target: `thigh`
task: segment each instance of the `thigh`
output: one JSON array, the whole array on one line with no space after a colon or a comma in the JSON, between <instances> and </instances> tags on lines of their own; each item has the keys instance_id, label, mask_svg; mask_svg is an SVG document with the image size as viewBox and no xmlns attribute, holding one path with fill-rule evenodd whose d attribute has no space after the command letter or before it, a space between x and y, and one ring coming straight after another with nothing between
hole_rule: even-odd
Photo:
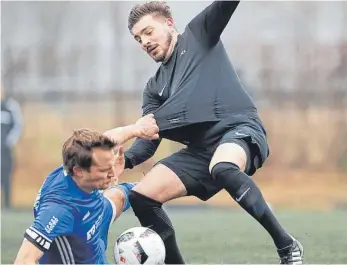
<instances>
[{"instance_id":1,"label":"thigh","mask_svg":"<svg viewBox=\"0 0 347 265\"><path fill-rule=\"evenodd\" d=\"M222 137L214 154L210 165L210 169L219 162L231 162L237 164L247 175L253 175L258 168L262 167L262 166L269 154L266 134L260 127L258 128L253 125L243 124L236 127L229 131Z\"/></svg>"},{"instance_id":2,"label":"thigh","mask_svg":"<svg viewBox=\"0 0 347 265\"><path fill-rule=\"evenodd\" d=\"M172 170L181 181L185 188L187 196L194 196L204 201L209 199L221 190L214 182L208 169L209 162L212 156L212 153L197 149L191 148L184 148L178 152L160 161L159 163L164 165Z\"/></svg>"},{"instance_id":3,"label":"thigh","mask_svg":"<svg viewBox=\"0 0 347 265\"><path fill-rule=\"evenodd\" d=\"M180 179L175 172L164 164L159 163L154 166L139 182L133 189L133 190L142 194L152 199L162 203L166 202L170 200L184 196L187 194L186 188Z\"/></svg>"}]
</instances>

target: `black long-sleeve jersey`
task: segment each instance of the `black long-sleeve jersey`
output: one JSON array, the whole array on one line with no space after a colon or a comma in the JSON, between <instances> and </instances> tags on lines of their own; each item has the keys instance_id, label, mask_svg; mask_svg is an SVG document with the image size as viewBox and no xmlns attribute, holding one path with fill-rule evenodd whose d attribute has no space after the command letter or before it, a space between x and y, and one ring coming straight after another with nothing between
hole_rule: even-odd
<instances>
[{"instance_id":1,"label":"black long-sleeve jersey","mask_svg":"<svg viewBox=\"0 0 347 265\"><path fill-rule=\"evenodd\" d=\"M190 21L182 34L178 35L178 39L171 57L166 63L162 63L154 76L149 80L143 93L143 115L154 113L160 132L160 137L190 145L198 145L204 142L204 132L209 129L211 125L226 119L231 123L238 123L242 122L241 114L258 119L257 110L252 100L243 87L229 59L220 37L225 27L239 3L235 1L215 1ZM149 159L155 152L161 140L152 141L137 139L125 154L127 168L131 168Z\"/></svg>"}]
</instances>

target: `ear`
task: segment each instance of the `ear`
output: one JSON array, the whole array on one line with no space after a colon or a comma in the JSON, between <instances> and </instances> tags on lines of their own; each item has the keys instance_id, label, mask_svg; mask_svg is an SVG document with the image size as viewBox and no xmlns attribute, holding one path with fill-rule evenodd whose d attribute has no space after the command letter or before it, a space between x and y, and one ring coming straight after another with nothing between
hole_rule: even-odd
<instances>
[{"instance_id":1,"label":"ear","mask_svg":"<svg viewBox=\"0 0 347 265\"><path fill-rule=\"evenodd\" d=\"M171 18L167 18L167 25L170 27L174 27L174 20Z\"/></svg>"},{"instance_id":2,"label":"ear","mask_svg":"<svg viewBox=\"0 0 347 265\"><path fill-rule=\"evenodd\" d=\"M77 166L74 166L73 168L73 172L74 176L81 177L83 176L83 169Z\"/></svg>"}]
</instances>

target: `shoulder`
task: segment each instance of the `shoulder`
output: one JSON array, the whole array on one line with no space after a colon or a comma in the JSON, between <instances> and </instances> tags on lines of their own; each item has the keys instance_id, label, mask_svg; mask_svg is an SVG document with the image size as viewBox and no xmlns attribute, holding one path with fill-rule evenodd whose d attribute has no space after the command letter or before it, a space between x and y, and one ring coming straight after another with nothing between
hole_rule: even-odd
<instances>
[{"instance_id":1,"label":"shoulder","mask_svg":"<svg viewBox=\"0 0 347 265\"><path fill-rule=\"evenodd\" d=\"M180 39L180 46L182 46L190 49L190 53L200 51L204 51L208 50L201 39L195 35L197 35L198 34L193 32L190 25L188 24L185 28L184 32L181 34ZM193 48L193 52L192 50Z\"/></svg>"},{"instance_id":2,"label":"shoulder","mask_svg":"<svg viewBox=\"0 0 347 265\"><path fill-rule=\"evenodd\" d=\"M42 195L48 193L46 194L50 194L63 195L63 189L67 189L67 185L66 178L67 175L63 167L64 166L59 166L49 173L43 183L40 191Z\"/></svg>"},{"instance_id":3,"label":"shoulder","mask_svg":"<svg viewBox=\"0 0 347 265\"><path fill-rule=\"evenodd\" d=\"M76 209L70 202L57 198L51 197L53 196L48 196L45 200L41 201L41 204L37 208L34 213L35 223L39 224L43 224L51 222L53 220L65 223L68 226L72 225L74 219L77 213Z\"/></svg>"},{"instance_id":4,"label":"shoulder","mask_svg":"<svg viewBox=\"0 0 347 265\"><path fill-rule=\"evenodd\" d=\"M59 166L51 172L48 175L44 181L38 193L35 201L34 208L35 212L41 210L44 205L54 206L54 209L64 208L73 211L76 207L75 202L78 197L78 194L68 182L68 176L64 170L63 166Z\"/></svg>"}]
</instances>

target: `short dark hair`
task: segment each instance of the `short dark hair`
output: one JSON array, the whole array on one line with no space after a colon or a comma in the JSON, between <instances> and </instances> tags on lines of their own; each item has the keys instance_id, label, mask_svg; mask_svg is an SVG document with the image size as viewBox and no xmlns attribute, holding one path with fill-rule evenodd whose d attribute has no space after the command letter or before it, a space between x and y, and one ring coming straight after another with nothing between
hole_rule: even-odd
<instances>
[{"instance_id":1,"label":"short dark hair","mask_svg":"<svg viewBox=\"0 0 347 265\"><path fill-rule=\"evenodd\" d=\"M73 175L73 167L77 166L85 170L89 171L92 164L92 156L93 148L102 148L107 150L111 150L116 146L116 142L104 135L98 132L89 129L81 128L83 129L74 130L72 136L63 144L62 153L64 167L68 174Z\"/></svg>"},{"instance_id":2,"label":"short dark hair","mask_svg":"<svg viewBox=\"0 0 347 265\"><path fill-rule=\"evenodd\" d=\"M165 2L161 1L152 1L147 3L139 4L135 5L131 10L128 19L128 29L131 31L134 25L143 17L147 15L152 14L156 16L162 16L166 18L172 18L171 10L169 6Z\"/></svg>"}]
</instances>

